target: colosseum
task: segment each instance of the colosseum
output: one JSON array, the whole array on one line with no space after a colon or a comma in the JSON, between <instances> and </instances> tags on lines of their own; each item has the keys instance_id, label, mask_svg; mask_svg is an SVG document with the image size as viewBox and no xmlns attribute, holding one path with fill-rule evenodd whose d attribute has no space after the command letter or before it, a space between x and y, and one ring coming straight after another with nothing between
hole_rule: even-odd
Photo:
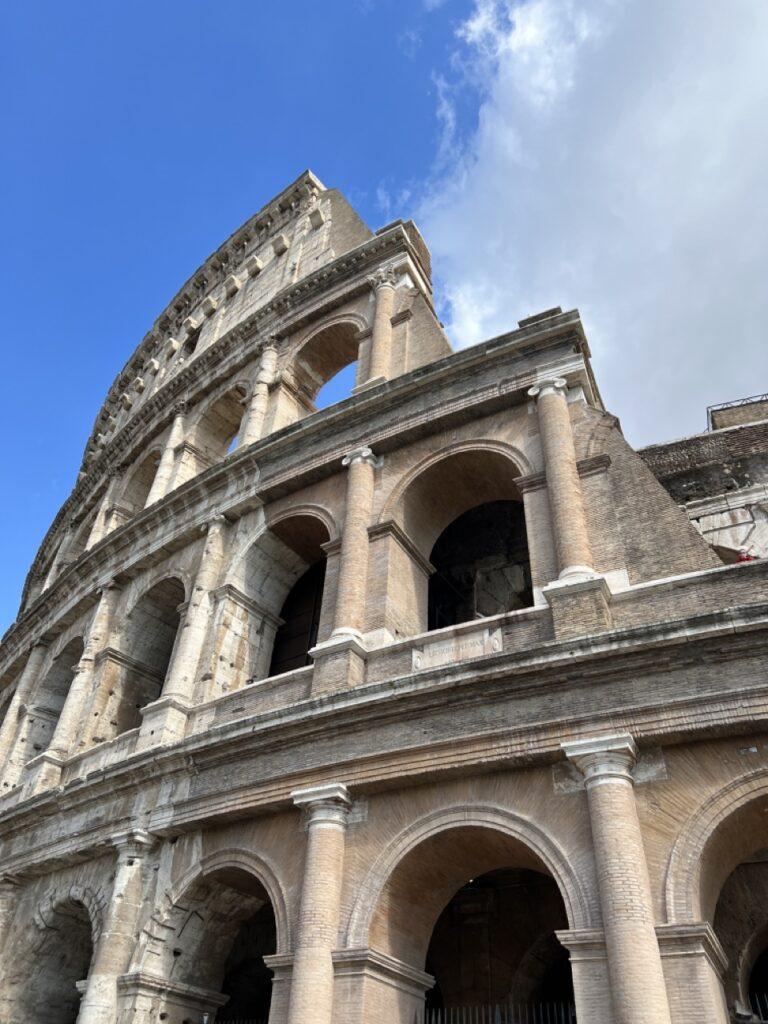
<instances>
[{"instance_id":1,"label":"colosseum","mask_svg":"<svg viewBox=\"0 0 768 1024\"><path fill-rule=\"evenodd\" d=\"M0 655L0 1020L6 1024L190 1024L243 1021L296 1024L707 1024L768 1019L768 395L711 408L705 433L635 452L602 402L579 313L550 309L483 343L453 351L434 310L429 252L414 222L397 220L372 233L341 194L306 171L228 239L173 297L115 380L88 440L77 481L39 549ZM316 398L325 383L354 363L356 380L348 397L325 407Z\"/></svg>"}]
</instances>

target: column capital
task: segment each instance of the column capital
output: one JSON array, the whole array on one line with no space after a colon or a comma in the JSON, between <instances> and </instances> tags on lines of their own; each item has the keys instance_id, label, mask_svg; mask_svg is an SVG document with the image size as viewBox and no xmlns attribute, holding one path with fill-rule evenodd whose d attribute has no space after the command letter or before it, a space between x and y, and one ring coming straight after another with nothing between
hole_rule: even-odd
<instances>
[{"instance_id":1,"label":"column capital","mask_svg":"<svg viewBox=\"0 0 768 1024\"><path fill-rule=\"evenodd\" d=\"M375 468L380 464L380 460L375 456L371 448L367 446L362 446L353 450L343 457L342 462L342 466L346 467L358 462L368 462Z\"/></svg>"},{"instance_id":2,"label":"column capital","mask_svg":"<svg viewBox=\"0 0 768 1024\"><path fill-rule=\"evenodd\" d=\"M201 526L201 533L206 534L215 529L222 529L230 524L225 514L218 513L209 517Z\"/></svg>"},{"instance_id":3,"label":"column capital","mask_svg":"<svg viewBox=\"0 0 768 1024\"><path fill-rule=\"evenodd\" d=\"M334 825L344 827L352 801L346 786L338 783L328 783L292 791L290 795L294 805L309 812L309 821L310 827L317 824Z\"/></svg>"},{"instance_id":4,"label":"column capital","mask_svg":"<svg viewBox=\"0 0 768 1024\"><path fill-rule=\"evenodd\" d=\"M174 404L172 411L172 415L174 419L184 416L188 411L190 403L186 400L181 400Z\"/></svg>"},{"instance_id":5,"label":"column capital","mask_svg":"<svg viewBox=\"0 0 768 1024\"><path fill-rule=\"evenodd\" d=\"M398 274L396 269L392 267L381 267L367 277L367 282L371 288L375 291L386 287L394 289L396 287Z\"/></svg>"},{"instance_id":6,"label":"column capital","mask_svg":"<svg viewBox=\"0 0 768 1024\"><path fill-rule=\"evenodd\" d=\"M141 859L155 843L156 837L151 833L142 829L129 829L116 833L110 837L111 844L117 849L120 859Z\"/></svg>"},{"instance_id":7,"label":"column capital","mask_svg":"<svg viewBox=\"0 0 768 1024\"><path fill-rule=\"evenodd\" d=\"M582 774L587 788L604 783L622 782L634 785L631 771L637 759L637 747L630 734L619 734L605 737L590 738L562 743L561 747L567 759L571 761Z\"/></svg>"},{"instance_id":8,"label":"column capital","mask_svg":"<svg viewBox=\"0 0 768 1024\"><path fill-rule=\"evenodd\" d=\"M560 377L544 378L528 390L528 395L536 399L548 394L557 394L566 397L567 393L567 383L565 379Z\"/></svg>"}]
</instances>

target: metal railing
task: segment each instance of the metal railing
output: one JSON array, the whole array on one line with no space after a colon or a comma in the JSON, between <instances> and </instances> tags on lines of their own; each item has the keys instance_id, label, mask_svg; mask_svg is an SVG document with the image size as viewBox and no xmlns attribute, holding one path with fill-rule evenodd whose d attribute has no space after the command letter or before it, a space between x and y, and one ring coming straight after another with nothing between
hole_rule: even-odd
<instances>
[{"instance_id":1,"label":"metal railing","mask_svg":"<svg viewBox=\"0 0 768 1024\"><path fill-rule=\"evenodd\" d=\"M425 1010L418 1024L576 1024L577 1020L574 1005L569 1003L555 1002L551 1003L517 1004L513 1003L432 1009Z\"/></svg>"},{"instance_id":2,"label":"metal railing","mask_svg":"<svg viewBox=\"0 0 768 1024\"><path fill-rule=\"evenodd\" d=\"M761 1024L768 1024L768 994L756 993L750 993L749 997L752 1011L755 1016L755 1020L761 1022Z\"/></svg>"}]
</instances>

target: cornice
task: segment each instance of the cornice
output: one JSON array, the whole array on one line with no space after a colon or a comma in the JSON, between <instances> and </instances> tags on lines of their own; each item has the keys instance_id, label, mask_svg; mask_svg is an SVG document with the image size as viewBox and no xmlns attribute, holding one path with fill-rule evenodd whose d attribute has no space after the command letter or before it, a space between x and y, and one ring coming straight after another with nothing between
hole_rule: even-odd
<instances>
[{"instance_id":1,"label":"cornice","mask_svg":"<svg viewBox=\"0 0 768 1024\"><path fill-rule=\"evenodd\" d=\"M451 714L535 694L543 710L561 708L559 693L578 691L631 676L639 680L643 669L658 674L658 647L669 645L670 624L657 627L617 631L595 638L599 643L550 642L535 651L510 652L421 676L387 681L304 701L291 707L246 718L192 735L175 746L133 755L60 789L48 792L0 812L0 838L7 840L55 815L59 824L71 813L73 822L95 821L112 835L117 824L80 811L101 801L112 801L117 792L140 792L161 779L170 794L174 776L201 774L231 764L234 756L243 767L249 753L265 755L300 743L310 747L319 735L335 735L333 765L304 765L294 773L195 795L156 808L147 826L157 834L174 835L218 818L269 813L289 807L291 791L305 785L338 780L340 772L356 794L388 784L388 780L421 779L450 770L494 771L508 767L553 764L561 759L561 739L607 728L619 716L641 746L749 732L768 732L768 685L759 679L746 689L705 689L693 695L671 696L659 704L635 687L631 693L616 685L612 703L574 715L565 710L538 721L517 722L506 714L470 733L375 751L345 755L343 739L361 731L370 736L383 726L450 707ZM702 656L720 650L727 635L741 645L723 656L730 661L763 650L768 623L768 604L749 609L753 619L735 628L727 613L689 618L675 624L678 636L667 671L701 663ZM43 837L34 851L5 859L5 871L24 871L58 856L73 843L56 826L47 845ZM90 848L104 840L100 827L76 833Z\"/></svg>"},{"instance_id":2,"label":"cornice","mask_svg":"<svg viewBox=\"0 0 768 1024\"><path fill-rule=\"evenodd\" d=\"M338 473L340 452L347 444L345 433L356 431L359 423L365 422L367 440L383 453L424 433L437 431L471 407L480 412L509 406L514 400L525 401L525 391L536 378L536 364L528 359L554 345L573 346L578 317L576 312L558 318L562 323L516 333L456 353L356 395L316 415L290 425L227 457L112 531L57 578L18 622L13 624L2 639L9 650L17 644L15 638L51 628L55 611L83 590L82 581L89 580L98 585L102 575L124 572L124 563L104 555L120 548L135 570L138 551L150 556L146 534L156 534L154 549L171 540L178 545L202 520L203 513L194 507L197 502L210 508L226 498L226 510L236 516L314 479ZM470 383L460 397L439 403L425 414L424 395L462 378ZM296 455L317 438L326 439L319 457L296 466ZM583 359L568 357L573 363L569 376L583 372ZM493 370L484 382L474 385L483 364ZM402 406L413 399L413 412L405 413ZM522 362L518 375L512 373L519 357ZM499 379L502 358L509 360Z\"/></svg>"}]
</instances>

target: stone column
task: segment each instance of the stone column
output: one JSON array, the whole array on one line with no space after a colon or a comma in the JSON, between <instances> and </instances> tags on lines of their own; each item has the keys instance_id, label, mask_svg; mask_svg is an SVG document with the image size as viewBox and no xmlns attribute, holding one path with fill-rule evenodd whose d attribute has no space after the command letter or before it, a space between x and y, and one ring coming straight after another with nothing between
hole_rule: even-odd
<instances>
[{"instance_id":1,"label":"stone column","mask_svg":"<svg viewBox=\"0 0 768 1024\"><path fill-rule=\"evenodd\" d=\"M636 759L636 747L630 735L619 735L595 739L580 740L562 744L565 754L583 774L585 780L604 929L609 973L616 1024L670 1024L671 1020L658 942L655 930L651 888L636 805L631 769Z\"/></svg>"},{"instance_id":2,"label":"stone column","mask_svg":"<svg viewBox=\"0 0 768 1024\"><path fill-rule=\"evenodd\" d=\"M345 516L341 544L338 585L334 621L334 635L361 632L364 626L369 544L368 536L374 491L374 472L377 461L370 447L361 447L346 455L341 464L349 468L346 495Z\"/></svg>"},{"instance_id":3,"label":"stone column","mask_svg":"<svg viewBox=\"0 0 768 1024\"><path fill-rule=\"evenodd\" d=\"M277 363L277 348L273 345L268 345L262 351L259 371L250 396L241 425L238 448L253 443L262 437L269 398L269 389L274 379Z\"/></svg>"},{"instance_id":4,"label":"stone column","mask_svg":"<svg viewBox=\"0 0 768 1024\"><path fill-rule=\"evenodd\" d=\"M567 398L566 380L558 378L542 382L527 392L536 399L550 510L560 580L594 578L593 557L590 545Z\"/></svg>"},{"instance_id":5,"label":"stone column","mask_svg":"<svg viewBox=\"0 0 768 1024\"><path fill-rule=\"evenodd\" d=\"M165 444L152 485L145 503L145 508L160 500L170 491L176 465L176 448L184 441L186 405L182 403L175 408L171 429Z\"/></svg>"},{"instance_id":6,"label":"stone column","mask_svg":"<svg viewBox=\"0 0 768 1024\"><path fill-rule=\"evenodd\" d=\"M300 910L296 933L288 1024L332 1024L334 971L332 954L338 940L341 891L342 887L347 816L351 801L346 787L339 784L328 784L295 791L292 795L295 806L307 809L309 817Z\"/></svg>"},{"instance_id":7,"label":"stone column","mask_svg":"<svg viewBox=\"0 0 768 1024\"><path fill-rule=\"evenodd\" d=\"M94 676L96 655L108 645L117 602L122 590L113 580L99 590L99 601L89 627L82 656L53 735L48 751L55 756L66 758L72 751L78 731L82 728L83 711L90 695Z\"/></svg>"},{"instance_id":8,"label":"stone column","mask_svg":"<svg viewBox=\"0 0 768 1024\"><path fill-rule=\"evenodd\" d=\"M204 647L212 611L215 601L213 594L218 585L225 554L228 524L224 515L215 515L204 527L207 535L193 586L181 624L166 678L159 699L141 710L143 719L138 745L139 749L173 741L183 735L187 713L194 699L196 673Z\"/></svg>"},{"instance_id":9,"label":"stone column","mask_svg":"<svg viewBox=\"0 0 768 1024\"><path fill-rule=\"evenodd\" d=\"M0 788L0 795L13 785L13 781L6 785L6 780L8 773L8 760L14 747L18 731L20 714L28 703L39 678L48 649L48 641L41 640L33 644L0 728L0 771L2 771L3 784Z\"/></svg>"},{"instance_id":10,"label":"stone column","mask_svg":"<svg viewBox=\"0 0 768 1024\"><path fill-rule=\"evenodd\" d=\"M117 863L114 883L104 926L96 944L88 976L87 987L81 1002L77 1024L102 1024L116 1020L117 1006L117 979L127 972L135 947L139 914L142 900L142 869L145 857L154 840L152 835L142 830L132 830L112 836L112 843L117 849Z\"/></svg>"},{"instance_id":11,"label":"stone column","mask_svg":"<svg viewBox=\"0 0 768 1024\"><path fill-rule=\"evenodd\" d=\"M390 379L391 369L392 328L391 320L393 312L397 275L393 269L382 269L367 279L375 293L375 308L371 341L368 379L365 385L371 385Z\"/></svg>"}]
</instances>

